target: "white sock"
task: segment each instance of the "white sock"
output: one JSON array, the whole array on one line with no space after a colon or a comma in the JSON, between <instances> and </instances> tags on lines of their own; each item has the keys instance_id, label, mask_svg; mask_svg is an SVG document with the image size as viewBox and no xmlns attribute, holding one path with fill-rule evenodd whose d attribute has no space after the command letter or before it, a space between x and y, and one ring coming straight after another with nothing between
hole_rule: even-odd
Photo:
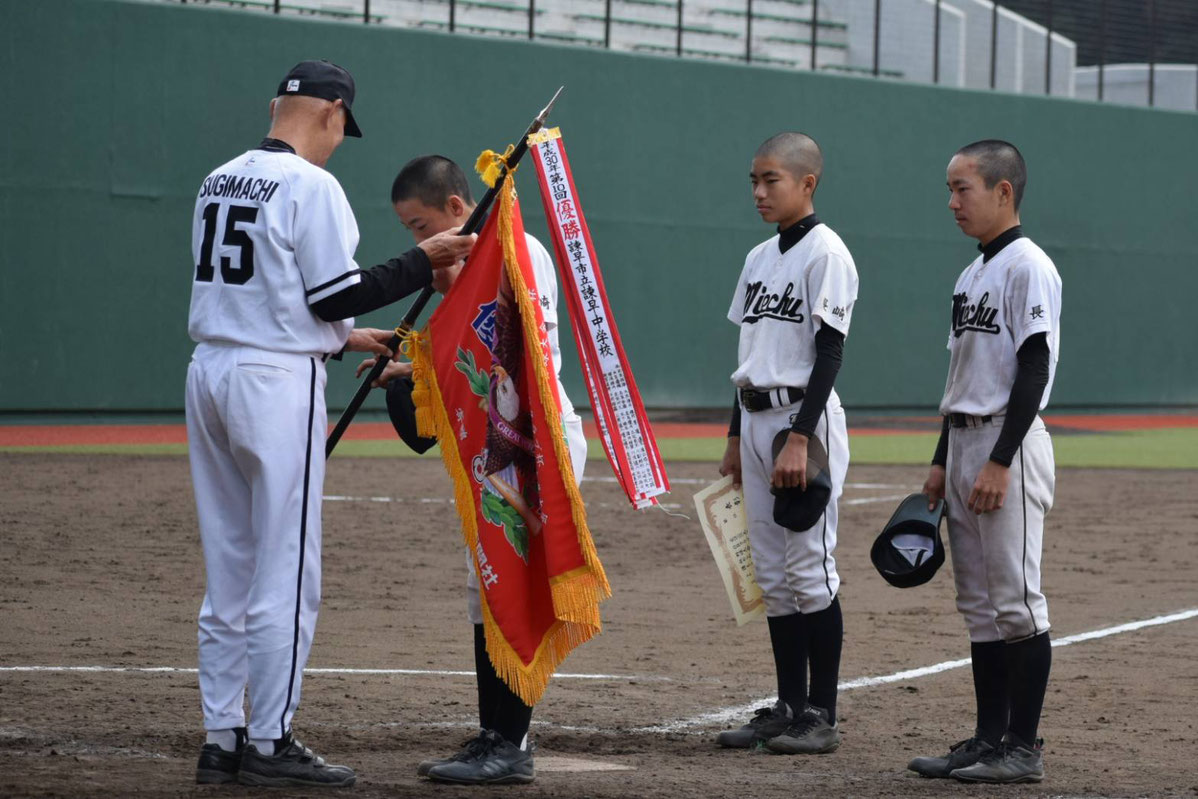
<instances>
[{"instance_id":1,"label":"white sock","mask_svg":"<svg viewBox=\"0 0 1198 799\"><path fill-rule=\"evenodd\" d=\"M230 752L236 751L236 747L237 737L234 729L225 729L221 730L211 730L207 731L206 740L206 744L217 744L222 750Z\"/></svg>"},{"instance_id":2,"label":"white sock","mask_svg":"<svg viewBox=\"0 0 1198 799\"><path fill-rule=\"evenodd\" d=\"M260 754L270 756L275 755L275 741L272 739L254 739L250 738L249 744L253 745Z\"/></svg>"}]
</instances>

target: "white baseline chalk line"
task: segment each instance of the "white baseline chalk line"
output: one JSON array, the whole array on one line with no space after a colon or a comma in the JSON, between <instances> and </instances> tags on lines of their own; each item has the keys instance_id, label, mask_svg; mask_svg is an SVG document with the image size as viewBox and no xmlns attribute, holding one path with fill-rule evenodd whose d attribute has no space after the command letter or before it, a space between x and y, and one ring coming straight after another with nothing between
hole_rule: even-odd
<instances>
[{"instance_id":1,"label":"white baseline chalk line","mask_svg":"<svg viewBox=\"0 0 1198 799\"><path fill-rule=\"evenodd\" d=\"M907 494L889 495L848 499L843 499L838 500L838 504L848 506L852 506L876 503L876 502L893 501L905 499Z\"/></svg>"},{"instance_id":2,"label":"white baseline chalk line","mask_svg":"<svg viewBox=\"0 0 1198 799\"><path fill-rule=\"evenodd\" d=\"M707 725L726 724L745 717L756 708L775 702L776 697L767 697L758 701L666 724L631 729L630 732L653 733L676 733ZM1052 641L1052 646L1056 648L1198 617L1198 607L1169 614L1077 634ZM969 665L971 659L959 659L879 676L858 678L840 683L838 689L842 691L903 681L944 672ZM196 668L158 667L50 666L0 666L0 672L86 672L197 673ZM471 671L398 669L304 669L309 674L334 674L475 676ZM553 675L560 679L623 680L636 681L672 682L672 678L657 676L582 674L563 674ZM534 724L548 724L558 729L592 733L605 731L598 728L565 726L534 721ZM472 723L451 723L444 725L470 727Z\"/></svg>"},{"instance_id":3,"label":"white baseline chalk line","mask_svg":"<svg viewBox=\"0 0 1198 799\"><path fill-rule=\"evenodd\" d=\"M450 497L410 497L330 495L325 495L322 500L332 502L412 503L417 504L453 504L454 500ZM840 504L849 505L869 504L875 502L904 499L907 494L845 499L840 500ZM885 489L908 488L904 486L888 484L860 484L848 483L845 488ZM600 507L626 507L621 503L598 502L594 504ZM679 503L661 503L662 508L677 509L683 506ZM613 476L612 478L587 478L592 480L617 482ZM704 480L674 480L678 482L708 483Z\"/></svg>"},{"instance_id":4,"label":"white baseline chalk line","mask_svg":"<svg viewBox=\"0 0 1198 799\"><path fill-rule=\"evenodd\" d=\"M88 666L58 666L31 665L27 666L0 666L0 673L72 672L77 673L160 673L197 674L199 669L192 667L158 667ZM475 676L475 672L470 670L396 669L370 668L305 668L304 673L310 675L391 675L414 676ZM663 676L569 673L555 673L552 678L559 679L653 682L672 682L672 678Z\"/></svg>"},{"instance_id":5,"label":"white baseline chalk line","mask_svg":"<svg viewBox=\"0 0 1198 799\"><path fill-rule=\"evenodd\" d=\"M844 488L877 489L892 489L909 488L900 484L878 483L846 483ZM719 479L715 475L711 478L669 478L670 485L707 485ZM581 482L618 483L617 478L613 476L584 476Z\"/></svg>"},{"instance_id":6,"label":"white baseline chalk line","mask_svg":"<svg viewBox=\"0 0 1198 799\"><path fill-rule=\"evenodd\" d=\"M691 718L665 724L633 729L634 732L671 733L714 724L727 724L746 717L757 708L774 703L778 697L769 697L749 703L703 714ZM1198 607L1164 615L1064 637L1051 642L1054 648L1062 647L1156 626L1187 620L1198 616ZM839 683L838 690L843 691L904 681L932 675L970 665L970 658L942 662L924 667L901 671L886 675L858 678Z\"/></svg>"},{"instance_id":7,"label":"white baseline chalk line","mask_svg":"<svg viewBox=\"0 0 1198 799\"><path fill-rule=\"evenodd\" d=\"M418 497L412 498L377 496L363 496L325 495L322 500L332 502L363 502L382 503L445 504L454 504L454 499L446 497ZM614 507L630 507L627 503L591 502L586 504L595 507L609 508ZM683 507L680 503L658 503L663 509L679 509Z\"/></svg>"},{"instance_id":8,"label":"white baseline chalk line","mask_svg":"<svg viewBox=\"0 0 1198 799\"><path fill-rule=\"evenodd\" d=\"M406 503L423 504L452 504L453 500L449 498L435 498L423 497L410 499L380 496L359 497L340 495L326 495L323 499L330 502ZM849 506L868 504L879 502L900 500L908 495L890 495L839 500L839 504ZM586 504L596 507L628 507L623 503L594 502ZM673 510L683 508L681 503L659 503L662 508Z\"/></svg>"},{"instance_id":9,"label":"white baseline chalk line","mask_svg":"<svg viewBox=\"0 0 1198 799\"><path fill-rule=\"evenodd\" d=\"M163 673L196 674L199 669L192 667L131 667L109 666L0 666L0 672L72 672L95 673ZM465 670L355 668L304 668L304 674L347 675L457 676L475 677L475 671ZM567 673L558 673L551 676L556 679L574 679L587 680L663 682L672 681L672 678L661 676Z\"/></svg>"}]
</instances>

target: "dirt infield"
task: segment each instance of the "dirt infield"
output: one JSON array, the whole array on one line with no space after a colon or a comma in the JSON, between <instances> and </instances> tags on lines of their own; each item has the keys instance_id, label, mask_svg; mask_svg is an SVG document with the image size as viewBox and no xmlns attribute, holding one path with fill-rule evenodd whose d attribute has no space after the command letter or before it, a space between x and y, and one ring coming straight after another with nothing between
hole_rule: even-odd
<instances>
[{"instance_id":1,"label":"dirt infield","mask_svg":"<svg viewBox=\"0 0 1198 799\"><path fill-rule=\"evenodd\" d=\"M887 587L868 564L869 543L899 498L922 483L921 467L850 468L839 552L846 635L841 680L858 684L840 694L843 747L828 757L794 758L721 751L713 746L714 714L771 696L774 676L764 624L735 628L697 521L631 511L612 482L584 483L595 538L616 594L604 605L605 633L566 661L564 677L554 682L534 718L539 779L528 787L481 790L434 786L413 776L417 761L452 750L471 730L475 717L472 677L448 672L471 669L470 635L464 612L461 542L445 476L437 462L339 458L330 465L325 510L324 604L309 667L317 669L405 669L408 674L314 673L307 676L296 728L301 737L331 759L357 767L360 783L343 796L699 797L848 796L1195 796L1198 790L1194 743L1198 617L1117 633L1056 648L1044 719L1047 780L1041 785L986 789L921 779L903 772L910 756L935 753L971 732L972 692L967 666L872 685L863 679L967 658L968 641L953 606L948 568L924 588L902 591ZM193 667L202 573L187 466L184 458L0 454L0 796L277 796L283 793L192 786L194 760L202 738L195 674L183 671L33 671L30 667ZM1061 471L1046 539L1044 582L1057 639L1198 608L1198 472ZM715 474L713 464L673 463L674 503L693 517L690 495ZM590 462L591 475L607 475L605 464Z\"/></svg>"}]
</instances>

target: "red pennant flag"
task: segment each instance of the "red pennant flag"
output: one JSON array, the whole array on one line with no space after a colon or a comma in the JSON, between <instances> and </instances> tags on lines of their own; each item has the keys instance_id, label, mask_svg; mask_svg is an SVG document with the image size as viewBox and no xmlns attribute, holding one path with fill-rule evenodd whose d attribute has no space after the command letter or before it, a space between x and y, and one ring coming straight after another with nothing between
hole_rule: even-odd
<instances>
[{"instance_id":1,"label":"red pennant flag","mask_svg":"<svg viewBox=\"0 0 1198 799\"><path fill-rule=\"evenodd\" d=\"M538 175L541 194L554 245L574 335L592 405L592 411L607 456L618 481L635 508L642 509L658 503L657 497L669 490L668 477L626 355L624 351L604 285L597 258L558 127L534 133L528 140Z\"/></svg>"},{"instance_id":2,"label":"red pennant flag","mask_svg":"<svg viewBox=\"0 0 1198 799\"><path fill-rule=\"evenodd\" d=\"M498 673L526 703L536 704L553 672L571 650L600 632L598 605L611 591L591 538L566 443L551 356L512 176L507 176L498 207L484 227L467 265L421 333L412 335L409 350L413 360L418 427L422 435L436 435L451 479L464 536L479 577L488 653Z\"/></svg>"}]
</instances>

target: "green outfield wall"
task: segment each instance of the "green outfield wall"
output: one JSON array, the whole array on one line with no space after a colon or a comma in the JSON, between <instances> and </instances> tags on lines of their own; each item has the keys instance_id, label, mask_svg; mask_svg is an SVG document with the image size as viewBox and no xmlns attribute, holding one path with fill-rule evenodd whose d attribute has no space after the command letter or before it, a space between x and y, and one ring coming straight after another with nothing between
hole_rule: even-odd
<instances>
[{"instance_id":1,"label":"green outfield wall","mask_svg":"<svg viewBox=\"0 0 1198 799\"><path fill-rule=\"evenodd\" d=\"M95 0L0 1L5 118L0 135L0 410L179 410L191 344L185 331L191 278L190 223L196 188L209 170L259 141L267 128L267 105L280 78L296 60L323 56L349 67L358 80L356 114L366 138L347 141L328 165L346 189L362 230L358 262L370 266L412 245L387 203L396 168L413 155L436 151L471 165L481 148L507 145L560 84L568 87L553 116L563 133L626 348L647 404L660 407L724 406L729 400L737 331L724 317L746 251L773 232L754 215L747 177L751 153L762 139L782 129L803 129L822 143L827 161L816 210L845 240L856 258L861 290L837 388L848 406L935 406L943 386L951 292L956 275L976 253L947 212L944 167L955 148L978 138L1005 137L1020 145L1030 166L1024 228L1054 259L1064 280L1063 338L1053 402L1058 405L1198 404L1198 338L1191 311L1198 294L1198 115L934 88L865 79L287 18L198 7ZM349 363L330 366L329 407L342 407L355 386ZM519 175L529 228L545 231L530 164ZM581 405L586 399L566 333L567 388ZM389 327L402 315L403 304L359 321Z\"/></svg>"}]
</instances>

